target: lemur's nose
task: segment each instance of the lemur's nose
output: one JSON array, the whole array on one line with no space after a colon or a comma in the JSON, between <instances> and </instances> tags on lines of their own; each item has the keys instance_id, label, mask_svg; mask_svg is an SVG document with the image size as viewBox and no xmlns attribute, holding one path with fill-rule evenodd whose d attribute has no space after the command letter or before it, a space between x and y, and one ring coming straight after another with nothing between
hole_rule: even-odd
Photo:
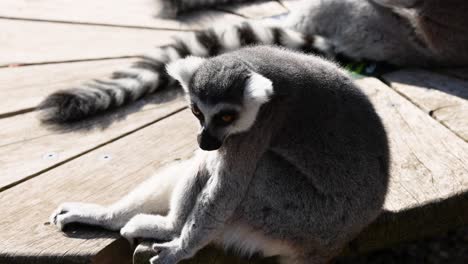
<instances>
[{"instance_id":1,"label":"lemur's nose","mask_svg":"<svg viewBox=\"0 0 468 264\"><path fill-rule=\"evenodd\" d=\"M203 150L209 151L216 150L220 148L222 144L222 141L213 136L206 130L202 130L200 134L197 136L197 140L200 148Z\"/></svg>"}]
</instances>

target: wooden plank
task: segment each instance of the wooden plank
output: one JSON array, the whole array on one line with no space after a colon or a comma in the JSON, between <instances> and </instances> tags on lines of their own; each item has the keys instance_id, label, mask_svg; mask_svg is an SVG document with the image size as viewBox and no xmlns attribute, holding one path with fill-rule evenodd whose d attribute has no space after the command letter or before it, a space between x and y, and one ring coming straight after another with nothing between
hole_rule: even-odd
<instances>
[{"instance_id":1,"label":"wooden plank","mask_svg":"<svg viewBox=\"0 0 468 264\"><path fill-rule=\"evenodd\" d=\"M223 6L218 7L219 10L223 10L234 13L247 18L257 19L275 16L287 13L288 11L284 6L277 1L266 1L264 2L248 3L238 4Z\"/></svg>"},{"instance_id":2,"label":"wooden plank","mask_svg":"<svg viewBox=\"0 0 468 264\"><path fill-rule=\"evenodd\" d=\"M0 106L0 117L11 115L16 112L22 112L34 109L45 97L55 91L72 87L83 82L108 75L114 71L130 65L136 59L114 59L110 60L105 60L81 62L52 64L23 67L0 68L0 98L5 98Z\"/></svg>"},{"instance_id":3,"label":"wooden plank","mask_svg":"<svg viewBox=\"0 0 468 264\"><path fill-rule=\"evenodd\" d=\"M3 216L1 223L0 242L0 263L71 263L97 263L96 258L110 260L115 254L128 255L117 251L126 249L122 246L115 246L117 234L92 228L82 228L63 233L47 223L50 214L61 202L70 201L97 202L101 204L108 204L118 199L150 175L163 164L192 155L196 145L197 122L189 111L183 111L146 128L91 152L28 181L0 193L0 210ZM122 263L122 261L108 261L104 263ZM111 157L103 160L104 156Z\"/></svg>"},{"instance_id":4,"label":"wooden plank","mask_svg":"<svg viewBox=\"0 0 468 264\"><path fill-rule=\"evenodd\" d=\"M390 185L385 205L385 209L392 212L396 212L455 195L468 190L468 147L466 143L408 101L376 79L372 78L365 78L357 81L358 84L371 99L384 122L390 141L392 160L392 168Z\"/></svg>"},{"instance_id":5,"label":"wooden plank","mask_svg":"<svg viewBox=\"0 0 468 264\"><path fill-rule=\"evenodd\" d=\"M0 139L0 190L4 189L35 176L40 173L91 150L103 145L167 116L184 108L185 103L177 89L163 93L159 93L137 103L108 115L96 117L61 130L47 128L41 125L35 112L16 116L0 120ZM105 159L109 157L101 157Z\"/></svg>"},{"instance_id":6,"label":"wooden plank","mask_svg":"<svg viewBox=\"0 0 468 264\"><path fill-rule=\"evenodd\" d=\"M2 0L0 3L0 17L13 18L45 20L50 21L62 21L80 23L85 23L137 27L144 27L160 29L165 29L184 30L205 28L222 19L223 23L229 20L237 20L241 17L223 12L213 11L204 11L197 14L192 14L174 19L161 19L156 17L161 7L158 1L150 0L82 0L78 1L70 0L54 0L40 1L18 0Z\"/></svg>"},{"instance_id":7,"label":"wooden plank","mask_svg":"<svg viewBox=\"0 0 468 264\"><path fill-rule=\"evenodd\" d=\"M434 118L446 126L455 133L466 141L468 141L468 81L466 81L422 70L404 70L384 75L383 78L390 83L391 87L406 97Z\"/></svg>"},{"instance_id":8,"label":"wooden plank","mask_svg":"<svg viewBox=\"0 0 468 264\"><path fill-rule=\"evenodd\" d=\"M356 81L358 85L368 95L382 119L388 134L392 158L392 164L390 184L384 208L385 212L380 218L352 242L345 253L350 254L384 247L403 240L413 239L436 232L443 232L455 227L465 225L468 221L468 209L468 145L446 128L428 116L410 102L399 95L390 88L375 78L365 78ZM202 263L198 259L204 255L219 256L212 263L226 263L226 259L235 263L278 263L273 259L257 259L253 261L241 260L232 255L225 255L214 249L201 253L188 263ZM147 263L149 256L155 253L148 250L150 242L145 242L136 249L134 256L135 264Z\"/></svg>"},{"instance_id":9,"label":"wooden plank","mask_svg":"<svg viewBox=\"0 0 468 264\"><path fill-rule=\"evenodd\" d=\"M0 23L2 27L0 34L0 43L2 43L2 48L0 51L0 65L38 63L79 60L122 57L125 56L136 56L156 46L160 46L171 42L171 36L175 35L174 31L160 30L134 29L101 26L79 25L70 24L0 19Z\"/></svg>"}]
</instances>

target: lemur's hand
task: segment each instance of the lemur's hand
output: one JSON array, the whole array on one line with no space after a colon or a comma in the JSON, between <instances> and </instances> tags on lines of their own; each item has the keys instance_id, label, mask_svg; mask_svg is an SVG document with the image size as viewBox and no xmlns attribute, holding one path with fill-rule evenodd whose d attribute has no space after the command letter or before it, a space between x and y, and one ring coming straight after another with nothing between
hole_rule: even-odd
<instances>
[{"instance_id":1,"label":"lemur's hand","mask_svg":"<svg viewBox=\"0 0 468 264\"><path fill-rule=\"evenodd\" d=\"M182 260L190 257L191 256L188 252L183 249L181 244L180 239L177 238L169 242L163 243L157 243L153 244L153 250L158 252L156 256L150 259L150 264L175 264Z\"/></svg>"},{"instance_id":2,"label":"lemur's hand","mask_svg":"<svg viewBox=\"0 0 468 264\"><path fill-rule=\"evenodd\" d=\"M86 203L63 203L54 211L50 217L50 222L54 224L62 231L66 225L72 223L77 223L94 225L98 225L101 223L100 221L103 216L105 212L105 208L99 205Z\"/></svg>"}]
</instances>

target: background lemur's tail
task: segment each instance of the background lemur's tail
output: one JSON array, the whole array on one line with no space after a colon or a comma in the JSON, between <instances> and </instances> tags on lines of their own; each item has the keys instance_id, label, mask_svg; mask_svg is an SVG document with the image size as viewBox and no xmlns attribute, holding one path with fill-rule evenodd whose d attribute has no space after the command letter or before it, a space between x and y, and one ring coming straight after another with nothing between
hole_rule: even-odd
<instances>
[{"instance_id":1,"label":"background lemur's tail","mask_svg":"<svg viewBox=\"0 0 468 264\"><path fill-rule=\"evenodd\" d=\"M274 26L268 26L257 23L245 22L239 25L235 25L220 29L209 29L196 32L175 39L173 43L156 49L147 55L127 69L115 72L109 80L96 80L71 89L58 91L48 96L39 106L42 122L62 123L79 120L98 113L127 104L167 86L174 82L167 74L165 68L167 63L190 55L206 57L217 55L221 53L234 50L250 45L262 44L283 46L292 49L321 54L329 55L331 49L321 37L307 37L297 32Z\"/></svg>"},{"instance_id":2,"label":"background lemur's tail","mask_svg":"<svg viewBox=\"0 0 468 264\"><path fill-rule=\"evenodd\" d=\"M161 13L158 15L161 17L174 17L178 15L187 11L198 10L205 8L214 7L229 4L248 2L264 1L266 0L158 0L162 4Z\"/></svg>"}]
</instances>

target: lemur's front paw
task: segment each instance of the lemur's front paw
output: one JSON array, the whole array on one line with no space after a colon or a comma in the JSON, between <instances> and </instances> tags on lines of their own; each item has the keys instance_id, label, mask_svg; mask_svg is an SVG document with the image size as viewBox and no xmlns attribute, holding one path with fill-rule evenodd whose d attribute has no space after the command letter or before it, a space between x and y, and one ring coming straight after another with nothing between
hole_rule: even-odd
<instances>
[{"instance_id":1,"label":"lemur's front paw","mask_svg":"<svg viewBox=\"0 0 468 264\"><path fill-rule=\"evenodd\" d=\"M129 240L130 243L139 238L145 238L154 239L160 241L168 241L173 239L176 235L176 229L171 225L171 221L169 221L166 217L158 215L139 214L131 218L125 225L121 230L121 235Z\"/></svg>"},{"instance_id":2,"label":"lemur's front paw","mask_svg":"<svg viewBox=\"0 0 468 264\"><path fill-rule=\"evenodd\" d=\"M94 204L80 203L63 203L54 211L50 217L50 222L54 224L62 231L66 225L72 223L76 223L91 224L95 225L98 224L100 218L105 210L102 206Z\"/></svg>"},{"instance_id":3,"label":"lemur's front paw","mask_svg":"<svg viewBox=\"0 0 468 264\"><path fill-rule=\"evenodd\" d=\"M155 219L153 215L139 214L129 220L125 225L120 231L121 235L132 243L134 239L141 238L151 238L151 235L154 231L156 223L155 224Z\"/></svg>"},{"instance_id":4,"label":"lemur's front paw","mask_svg":"<svg viewBox=\"0 0 468 264\"><path fill-rule=\"evenodd\" d=\"M179 239L175 239L165 243L155 243L152 248L159 254L149 260L151 264L175 264L182 260L190 257L188 253L182 249L181 244Z\"/></svg>"}]
</instances>

